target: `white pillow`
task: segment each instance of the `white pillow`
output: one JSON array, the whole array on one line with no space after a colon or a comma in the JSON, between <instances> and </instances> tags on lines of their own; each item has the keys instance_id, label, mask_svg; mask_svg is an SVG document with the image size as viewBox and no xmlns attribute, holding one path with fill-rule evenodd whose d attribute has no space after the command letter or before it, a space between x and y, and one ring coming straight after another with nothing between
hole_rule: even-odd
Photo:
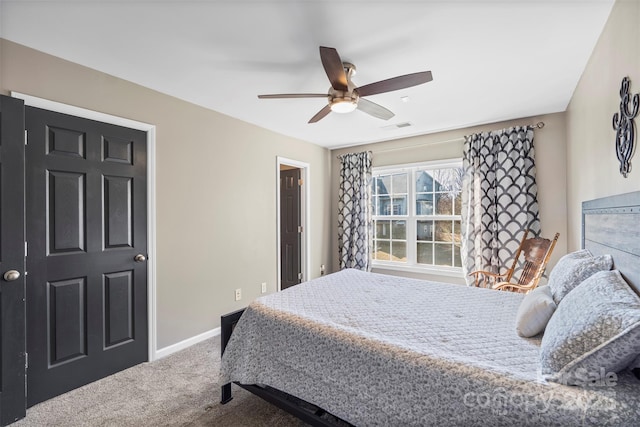
<instances>
[{"instance_id":1,"label":"white pillow","mask_svg":"<svg viewBox=\"0 0 640 427\"><path fill-rule=\"evenodd\" d=\"M550 286L541 286L534 289L525 295L519 307L516 317L516 330L519 336L526 337L531 337L537 335L543 331L555 311L557 306L552 297Z\"/></svg>"},{"instance_id":2,"label":"white pillow","mask_svg":"<svg viewBox=\"0 0 640 427\"><path fill-rule=\"evenodd\" d=\"M613 261L611 255L602 255L597 257L593 257L589 250L585 249L564 255L557 263L550 273L548 281L554 300L557 304L573 289L585 280L595 273L605 270L610 270L613 266Z\"/></svg>"},{"instance_id":3,"label":"white pillow","mask_svg":"<svg viewBox=\"0 0 640 427\"><path fill-rule=\"evenodd\" d=\"M597 272L566 295L557 308L547 325L541 344L541 374L550 381L576 385L589 385L589 380L605 374L619 371L629 366L640 353L640 298L628 285L617 270Z\"/></svg>"}]
</instances>

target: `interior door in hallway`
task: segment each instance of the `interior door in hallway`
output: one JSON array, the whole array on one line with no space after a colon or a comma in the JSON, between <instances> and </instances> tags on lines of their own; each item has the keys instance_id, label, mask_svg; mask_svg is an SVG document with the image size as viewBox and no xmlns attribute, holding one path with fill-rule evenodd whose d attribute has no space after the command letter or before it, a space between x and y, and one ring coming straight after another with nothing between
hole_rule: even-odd
<instances>
[{"instance_id":1,"label":"interior door in hallway","mask_svg":"<svg viewBox=\"0 0 640 427\"><path fill-rule=\"evenodd\" d=\"M147 360L148 356L147 308L147 179L146 132L31 107L27 107L26 185L27 291L27 402L29 406Z\"/></svg>"},{"instance_id":2,"label":"interior door in hallway","mask_svg":"<svg viewBox=\"0 0 640 427\"><path fill-rule=\"evenodd\" d=\"M280 211L281 257L281 290L285 289L301 282L301 242L300 235L301 231L300 183L300 169L295 169L280 170Z\"/></svg>"}]
</instances>

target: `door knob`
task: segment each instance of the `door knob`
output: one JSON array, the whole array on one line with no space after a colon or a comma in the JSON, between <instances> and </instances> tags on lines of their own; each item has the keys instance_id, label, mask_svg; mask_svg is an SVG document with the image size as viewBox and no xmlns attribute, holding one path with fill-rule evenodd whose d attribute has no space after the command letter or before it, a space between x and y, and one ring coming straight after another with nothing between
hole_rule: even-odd
<instances>
[{"instance_id":1,"label":"door knob","mask_svg":"<svg viewBox=\"0 0 640 427\"><path fill-rule=\"evenodd\" d=\"M137 254L134 258L135 261L138 262L142 262L146 261L146 257L142 254Z\"/></svg>"},{"instance_id":2,"label":"door knob","mask_svg":"<svg viewBox=\"0 0 640 427\"><path fill-rule=\"evenodd\" d=\"M9 270L4 273L3 277L5 281L12 281L17 280L20 276L20 272L19 272L16 270Z\"/></svg>"}]
</instances>

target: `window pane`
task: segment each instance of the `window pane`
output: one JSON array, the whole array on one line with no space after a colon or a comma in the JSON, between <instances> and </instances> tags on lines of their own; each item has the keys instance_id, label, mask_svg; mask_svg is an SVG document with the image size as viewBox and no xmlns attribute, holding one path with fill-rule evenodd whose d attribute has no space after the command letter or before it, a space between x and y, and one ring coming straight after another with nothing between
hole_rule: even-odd
<instances>
[{"instance_id":1,"label":"window pane","mask_svg":"<svg viewBox=\"0 0 640 427\"><path fill-rule=\"evenodd\" d=\"M448 193L436 193L435 197L436 199L436 215L453 215L453 201L451 195Z\"/></svg>"},{"instance_id":2,"label":"window pane","mask_svg":"<svg viewBox=\"0 0 640 427\"><path fill-rule=\"evenodd\" d=\"M392 260L395 261L399 261L406 262L406 244L405 242L401 242L393 241L392 244Z\"/></svg>"},{"instance_id":3,"label":"window pane","mask_svg":"<svg viewBox=\"0 0 640 427\"><path fill-rule=\"evenodd\" d=\"M388 220L380 220L376 221L376 233L375 238L378 239L389 239L391 238L390 231L390 221Z\"/></svg>"},{"instance_id":4,"label":"window pane","mask_svg":"<svg viewBox=\"0 0 640 427\"><path fill-rule=\"evenodd\" d=\"M435 265L452 266L452 252L453 244L434 243L435 253Z\"/></svg>"},{"instance_id":5,"label":"window pane","mask_svg":"<svg viewBox=\"0 0 640 427\"><path fill-rule=\"evenodd\" d=\"M461 221L454 221L454 267L462 267L461 256Z\"/></svg>"},{"instance_id":6,"label":"window pane","mask_svg":"<svg viewBox=\"0 0 640 427\"><path fill-rule=\"evenodd\" d=\"M434 178L434 190L437 191L448 192L457 195L461 191L462 185L462 180L463 172L462 168L449 168L445 169L438 169L433 171L432 174Z\"/></svg>"},{"instance_id":7,"label":"window pane","mask_svg":"<svg viewBox=\"0 0 640 427\"><path fill-rule=\"evenodd\" d=\"M397 174L392 176L392 190L393 194L407 194L407 173Z\"/></svg>"},{"instance_id":8,"label":"window pane","mask_svg":"<svg viewBox=\"0 0 640 427\"><path fill-rule=\"evenodd\" d=\"M433 258L433 243L426 243L418 242L417 245L417 262L423 264L428 264L432 265L433 263L432 256Z\"/></svg>"},{"instance_id":9,"label":"window pane","mask_svg":"<svg viewBox=\"0 0 640 427\"><path fill-rule=\"evenodd\" d=\"M461 248L459 244L455 244L457 245L454 245L454 266L457 267L462 267L461 257L460 250Z\"/></svg>"},{"instance_id":10,"label":"window pane","mask_svg":"<svg viewBox=\"0 0 640 427\"><path fill-rule=\"evenodd\" d=\"M406 240L406 221L393 221L392 224L392 239Z\"/></svg>"},{"instance_id":11,"label":"window pane","mask_svg":"<svg viewBox=\"0 0 640 427\"><path fill-rule=\"evenodd\" d=\"M417 221L417 240L424 241L433 241L433 221Z\"/></svg>"},{"instance_id":12,"label":"window pane","mask_svg":"<svg viewBox=\"0 0 640 427\"><path fill-rule=\"evenodd\" d=\"M416 193L427 192L433 192L433 179L429 172L425 171L416 171Z\"/></svg>"},{"instance_id":13,"label":"window pane","mask_svg":"<svg viewBox=\"0 0 640 427\"><path fill-rule=\"evenodd\" d=\"M462 197L461 193L462 192L458 193L454 200L454 214L456 215L460 215L462 210Z\"/></svg>"},{"instance_id":14,"label":"window pane","mask_svg":"<svg viewBox=\"0 0 640 427\"><path fill-rule=\"evenodd\" d=\"M406 215L407 213L407 196L400 196L396 197L393 197L393 204L390 215Z\"/></svg>"},{"instance_id":15,"label":"window pane","mask_svg":"<svg viewBox=\"0 0 640 427\"><path fill-rule=\"evenodd\" d=\"M417 194L416 197L416 215L433 215L433 194Z\"/></svg>"},{"instance_id":16,"label":"window pane","mask_svg":"<svg viewBox=\"0 0 640 427\"><path fill-rule=\"evenodd\" d=\"M443 173L443 170L438 169L433 171L434 177L434 185L435 191L443 191L444 186L443 185L442 181L446 180L446 173ZM446 187L446 182L445 185Z\"/></svg>"},{"instance_id":17,"label":"window pane","mask_svg":"<svg viewBox=\"0 0 640 427\"><path fill-rule=\"evenodd\" d=\"M444 242L453 242L453 221L449 220L439 220L435 222L435 241Z\"/></svg>"},{"instance_id":18,"label":"window pane","mask_svg":"<svg viewBox=\"0 0 640 427\"><path fill-rule=\"evenodd\" d=\"M376 193L379 194L389 194L389 190L391 182L391 176L387 175L388 176L381 176L376 179Z\"/></svg>"},{"instance_id":19,"label":"window pane","mask_svg":"<svg viewBox=\"0 0 640 427\"><path fill-rule=\"evenodd\" d=\"M377 241L376 244L376 259L381 260L390 260L390 242L388 241Z\"/></svg>"},{"instance_id":20,"label":"window pane","mask_svg":"<svg viewBox=\"0 0 640 427\"><path fill-rule=\"evenodd\" d=\"M391 200L389 196L379 196L378 199L377 211L377 215L390 215L391 213Z\"/></svg>"}]
</instances>

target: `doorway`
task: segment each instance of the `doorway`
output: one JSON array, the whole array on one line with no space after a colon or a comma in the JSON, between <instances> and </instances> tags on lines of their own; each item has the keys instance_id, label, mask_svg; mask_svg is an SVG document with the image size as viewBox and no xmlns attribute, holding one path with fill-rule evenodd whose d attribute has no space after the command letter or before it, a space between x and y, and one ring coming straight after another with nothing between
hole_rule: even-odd
<instances>
[{"instance_id":1,"label":"doorway","mask_svg":"<svg viewBox=\"0 0 640 427\"><path fill-rule=\"evenodd\" d=\"M309 240L307 226L309 222L309 167L307 163L281 157L277 157L277 234L278 274L277 287L279 291L309 279Z\"/></svg>"}]
</instances>

